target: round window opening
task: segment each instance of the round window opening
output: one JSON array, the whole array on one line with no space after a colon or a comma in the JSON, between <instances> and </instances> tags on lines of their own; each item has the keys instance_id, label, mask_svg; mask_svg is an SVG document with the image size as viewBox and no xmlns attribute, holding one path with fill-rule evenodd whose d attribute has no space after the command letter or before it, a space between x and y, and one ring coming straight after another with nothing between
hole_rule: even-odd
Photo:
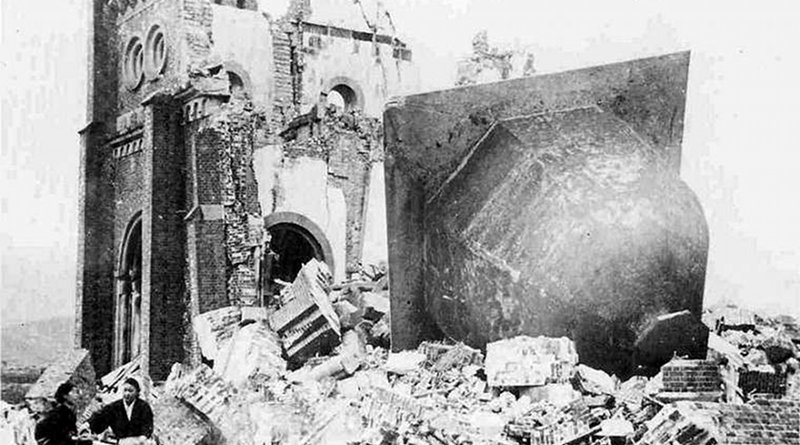
<instances>
[{"instance_id":1,"label":"round window opening","mask_svg":"<svg viewBox=\"0 0 800 445\"><path fill-rule=\"evenodd\" d=\"M134 37L129 42L126 48L124 61L125 77L127 82L128 88L133 89L137 88L141 83L143 75L143 69L144 55L143 46L139 38Z\"/></svg>"},{"instance_id":2,"label":"round window opening","mask_svg":"<svg viewBox=\"0 0 800 445\"><path fill-rule=\"evenodd\" d=\"M148 78L154 79L164 71L166 65L167 57L166 39L164 34L160 27L157 25L152 27L148 33L146 44L146 69Z\"/></svg>"}]
</instances>

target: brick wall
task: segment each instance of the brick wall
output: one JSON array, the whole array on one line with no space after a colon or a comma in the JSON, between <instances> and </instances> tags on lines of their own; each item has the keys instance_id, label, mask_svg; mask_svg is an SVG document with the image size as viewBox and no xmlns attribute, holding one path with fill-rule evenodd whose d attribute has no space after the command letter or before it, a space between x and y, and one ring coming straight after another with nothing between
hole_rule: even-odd
<instances>
[{"instance_id":1,"label":"brick wall","mask_svg":"<svg viewBox=\"0 0 800 445\"><path fill-rule=\"evenodd\" d=\"M716 363L712 361L700 360L685 360L675 359L662 367L664 391L671 392L711 392L720 391L721 387L721 379L718 367Z\"/></svg>"},{"instance_id":2,"label":"brick wall","mask_svg":"<svg viewBox=\"0 0 800 445\"><path fill-rule=\"evenodd\" d=\"M147 105L145 133L150 135L150 151L146 151L150 173L146 178L145 189L149 193L150 207L149 218L143 218L143 224L148 224L150 228L143 226L143 269L149 257L149 304L149 326L142 326L149 335L150 348L149 373L153 379L158 380L166 377L172 364L184 358L183 344L185 327L181 322L188 307L184 286L184 227L183 218L185 214L183 198L184 154L179 125L180 109L166 99L156 98ZM143 275L143 289L146 294L145 282L147 271ZM143 301L147 301L145 293Z\"/></svg>"},{"instance_id":3,"label":"brick wall","mask_svg":"<svg viewBox=\"0 0 800 445\"><path fill-rule=\"evenodd\" d=\"M285 21L278 21L272 28L274 65L275 69L274 76L274 91L273 95L274 99L272 117L273 115L273 126L279 131L284 124L293 117L295 110L294 104L293 73L293 50L289 32L293 29L292 25Z\"/></svg>"}]
</instances>

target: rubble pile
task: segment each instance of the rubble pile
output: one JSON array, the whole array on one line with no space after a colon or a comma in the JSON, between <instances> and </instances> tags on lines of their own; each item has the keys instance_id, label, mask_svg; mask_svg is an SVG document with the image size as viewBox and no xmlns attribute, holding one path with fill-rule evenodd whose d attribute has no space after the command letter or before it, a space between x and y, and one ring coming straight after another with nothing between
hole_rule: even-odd
<instances>
[{"instance_id":1,"label":"rubble pile","mask_svg":"<svg viewBox=\"0 0 800 445\"><path fill-rule=\"evenodd\" d=\"M366 276L332 287L324 264L311 260L283 293L278 307L263 308L241 307L222 308L203 314L194 321L204 363L197 366L175 364L167 380L152 387L136 359L99 379L98 395L86 405L82 420L114 395L120 382L132 374L142 379L155 414L155 434L160 445L222 443L240 445L285 444L564 444L694 444L761 443L800 444L797 337L792 320L745 317L734 320L728 312L724 321L711 320L706 358L672 357L653 377L633 376L624 381L581 363L573 342L567 338L517 336L487 344L485 353L462 343L424 342L412 351L388 352L388 338L376 333L376 327L388 322L389 308L383 275ZM11 443L32 445L33 418L25 411L4 406L0 436ZM65 359L60 371L72 376L86 367L85 354L78 352ZM682 345L657 339L657 328L670 332L662 325L646 330L649 343ZM671 323L685 316L661 317Z\"/></svg>"}]
</instances>

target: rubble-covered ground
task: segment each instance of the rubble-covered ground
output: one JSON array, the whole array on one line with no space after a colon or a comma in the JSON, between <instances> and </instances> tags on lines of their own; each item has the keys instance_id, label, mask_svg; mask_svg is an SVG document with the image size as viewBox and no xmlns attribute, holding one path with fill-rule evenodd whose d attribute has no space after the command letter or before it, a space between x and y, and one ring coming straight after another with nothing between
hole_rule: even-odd
<instances>
[{"instance_id":1,"label":"rubble-covered ground","mask_svg":"<svg viewBox=\"0 0 800 445\"><path fill-rule=\"evenodd\" d=\"M279 306L271 308L229 307L200 315L194 324L205 363L196 367L176 363L167 381L153 384L144 376L147 397L154 409L156 438L160 444L517 444L800 444L800 373L798 367L799 327L792 317L769 318L728 306L707 309L702 320L708 327L708 356L699 360L673 356L654 377L634 376L624 381L581 363L570 338L515 337L488 344L485 353L462 344L424 342L415 350L389 353L389 304L385 270L331 288L325 266L312 260L280 295ZM0 420L0 443L34 444L31 433L35 420L26 407L3 405ZM102 378L97 397L86 405L81 419L114 397L118 385L127 375L138 375L135 361ZM41 387L29 394L43 394Z\"/></svg>"}]
</instances>

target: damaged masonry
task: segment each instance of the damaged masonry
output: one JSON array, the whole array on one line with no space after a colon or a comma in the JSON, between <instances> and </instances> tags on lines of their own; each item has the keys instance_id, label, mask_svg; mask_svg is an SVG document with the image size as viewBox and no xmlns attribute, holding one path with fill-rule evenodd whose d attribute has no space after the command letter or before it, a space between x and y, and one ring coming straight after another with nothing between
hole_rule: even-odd
<instances>
[{"instance_id":1,"label":"damaged masonry","mask_svg":"<svg viewBox=\"0 0 800 445\"><path fill-rule=\"evenodd\" d=\"M284 16L275 19L258 12L254 1L164 0L153 2L94 0L89 120L82 133L80 231L76 349L48 368L27 395L24 407L1 406L0 437L12 443L32 445L35 419L47 409L57 385L67 379L80 388L79 422L116 397L125 378L136 377L154 412L154 440L161 444L659 444L800 444L800 378L797 321L764 317L728 307L702 309L709 232L697 198L679 177L689 53L680 53L578 70L417 95L411 49L395 37L390 15L372 23L351 4L359 20L350 27L327 25L310 0L293 0Z\"/></svg>"}]
</instances>

